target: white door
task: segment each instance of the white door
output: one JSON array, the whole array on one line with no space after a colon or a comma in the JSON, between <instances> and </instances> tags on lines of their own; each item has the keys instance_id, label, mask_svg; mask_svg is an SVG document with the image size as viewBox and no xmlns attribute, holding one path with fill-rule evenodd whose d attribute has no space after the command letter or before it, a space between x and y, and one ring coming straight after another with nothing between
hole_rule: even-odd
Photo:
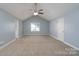
<instances>
[{"instance_id":1,"label":"white door","mask_svg":"<svg viewBox=\"0 0 79 59\"><path fill-rule=\"evenodd\" d=\"M64 18L63 18L59 19L59 21L57 23L57 27L58 35L58 39L64 41Z\"/></svg>"}]
</instances>

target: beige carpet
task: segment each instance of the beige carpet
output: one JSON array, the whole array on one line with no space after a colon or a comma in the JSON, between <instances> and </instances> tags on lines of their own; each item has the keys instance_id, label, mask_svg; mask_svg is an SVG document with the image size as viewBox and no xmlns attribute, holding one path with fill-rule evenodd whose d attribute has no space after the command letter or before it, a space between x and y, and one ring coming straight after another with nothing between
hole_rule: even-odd
<instances>
[{"instance_id":1,"label":"beige carpet","mask_svg":"<svg viewBox=\"0 0 79 59\"><path fill-rule=\"evenodd\" d=\"M48 36L24 36L23 38L19 39L18 39L14 42L8 46L4 48L1 50L0 51L0 55L5 56L3 55L8 56L47 56L60 55L77 55L78 53L76 52L79 52L70 47L57 40L52 38Z\"/></svg>"}]
</instances>

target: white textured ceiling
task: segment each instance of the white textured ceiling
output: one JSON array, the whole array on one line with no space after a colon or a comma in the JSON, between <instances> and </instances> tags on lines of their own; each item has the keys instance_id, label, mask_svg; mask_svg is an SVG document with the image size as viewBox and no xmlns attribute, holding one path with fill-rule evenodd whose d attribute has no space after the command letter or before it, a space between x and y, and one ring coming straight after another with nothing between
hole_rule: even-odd
<instances>
[{"instance_id":1,"label":"white textured ceiling","mask_svg":"<svg viewBox=\"0 0 79 59\"><path fill-rule=\"evenodd\" d=\"M79 7L79 4L75 3L64 3L66 4L62 3L39 3L38 5L38 9L43 9L44 11L43 10L44 14L43 15L39 15L42 17L48 20L52 20L56 18L60 17L66 14L70 11L74 9ZM33 3L24 3L26 4L22 3L15 3L17 4L13 3L8 3L10 4L6 3L8 4L3 3L5 4L0 4L0 8L5 11L18 18L19 19L24 20L32 16L33 14L33 9L32 11L33 7Z\"/></svg>"}]
</instances>

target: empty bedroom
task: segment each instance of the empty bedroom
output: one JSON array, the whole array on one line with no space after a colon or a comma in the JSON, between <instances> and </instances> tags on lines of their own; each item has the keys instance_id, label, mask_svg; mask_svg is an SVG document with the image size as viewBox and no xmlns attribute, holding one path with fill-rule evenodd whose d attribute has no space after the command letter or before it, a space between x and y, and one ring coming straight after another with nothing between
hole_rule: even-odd
<instances>
[{"instance_id":1,"label":"empty bedroom","mask_svg":"<svg viewBox=\"0 0 79 59\"><path fill-rule=\"evenodd\" d=\"M79 25L78 27L79 23L79 3L0 3L0 56L79 56Z\"/></svg>"}]
</instances>

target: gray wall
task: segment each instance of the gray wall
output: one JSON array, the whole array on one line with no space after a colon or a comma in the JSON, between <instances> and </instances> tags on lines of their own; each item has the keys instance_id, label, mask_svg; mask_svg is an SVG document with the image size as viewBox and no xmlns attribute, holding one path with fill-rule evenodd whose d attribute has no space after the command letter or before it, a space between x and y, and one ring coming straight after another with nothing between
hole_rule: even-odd
<instances>
[{"instance_id":1,"label":"gray wall","mask_svg":"<svg viewBox=\"0 0 79 59\"><path fill-rule=\"evenodd\" d=\"M49 22L39 16L33 16L23 22L23 34L26 35L48 35L49 33ZM37 22L38 23L39 21L40 25L40 32L31 32L30 29L30 23L33 22Z\"/></svg>"},{"instance_id":2,"label":"gray wall","mask_svg":"<svg viewBox=\"0 0 79 59\"><path fill-rule=\"evenodd\" d=\"M1 10L0 11L0 46L1 46L14 39L15 39L15 35L16 27L16 18L13 17L7 13Z\"/></svg>"},{"instance_id":3,"label":"gray wall","mask_svg":"<svg viewBox=\"0 0 79 59\"><path fill-rule=\"evenodd\" d=\"M22 37L23 36L23 32L22 34L23 30L22 31L23 27L22 29L23 26L22 25L22 21L20 20L19 20L19 37Z\"/></svg>"},{"instance_id":4,"label":"gray wall","mask_svg":"<svg viewBox=\"0 0 79 59\"><path fill-rule=\"evenodd\" d=\"M69 43L79 48L79 8L78 8L74 10L65 16L64 15L65 21L65 36L64 40Z\"/></svg>"},{"instance_id":5,"label":"gray wall","mask_svg":"<svg viewBox=\"0 0 79 59\"><path fill-rule=\"evenodd\" d=\"M50 21L50 35L56 37L57 39L59 39L59 40L64 40L64 42L66 42L76 47L79 48L79 8L76 8L75 10L70 11L68 14L64 15L62 18L59 18L52 21ZM62 33L59 29L57 30L57 25L59 21L61 24L64 24L64 36L61 33ZM64 23L62 23L62 21L60 21L64 19ZM63 37L62 37L63 39L60 38L62 35ZM60 31L60 33L57 32ZM61 26L61 25L60 26ZM60 35L60 36L59 36ZM60 39L59 39L60 38Z\"/></svg>"}]
</instances>

